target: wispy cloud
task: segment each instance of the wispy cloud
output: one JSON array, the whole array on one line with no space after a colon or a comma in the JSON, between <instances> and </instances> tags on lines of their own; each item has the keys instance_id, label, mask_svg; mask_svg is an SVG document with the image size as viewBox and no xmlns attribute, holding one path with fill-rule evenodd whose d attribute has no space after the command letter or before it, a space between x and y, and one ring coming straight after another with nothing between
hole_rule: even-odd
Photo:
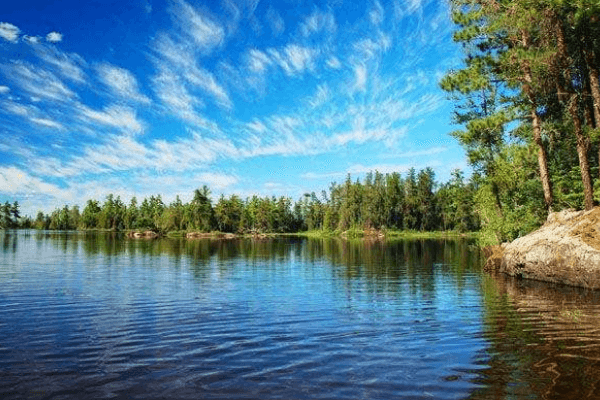
<instances>
[{"instance_id":1,"label":"wispy cloud","mask_svg":"<svg viewBox=\"0 0 600 400\"><path fill-rule=\"evenodd\" d=\"M246 56L246 61L251 72L258 73L262 73L266 71L269 66L273 63L270 57L265 53L259 50L255 49L250 49Z\"/></svg>"},{"instance_id":2,"label":"wispy cloud","mask_svg":"<svg viewBox=\"0 0 600 400\"><path fill-rule=\"evenodd\" d=\"M98 123L110 127L116 128L127 133L141 133L143 130L143 125L137 118L135 110L128 107L113 105L108 107L101 111L94 110L86 106L82 105L79 111L82 119L89 123Z\"/></svg>"},{"instance_id":3,"label":"wispy cloud","mask_svg":"<svg viewBox=\"0 0 600 400\"><path fill-rule=\"evenodd\" d=\"M99 77L104 84L116 95L121 98L148 104L151 100L140 92L137 80L131 72L123 68L105 63L99 65L97 69Z\"/></svg>"},{"instance_id":4,"label":"wispy cloud","mask_svg":"<svg viewBox=\"0 0 600 400\"><path fill-rule=\"evenodd\" d=\"M20 29L14 25L9 23L4 22L0 22L0 37L10 42L16 43L18 39L20 33Z\"/></svg>"},{"instance_id":5,"label":"wispy cloud","mask_svg":"<svg viewBox=\"0 0 600 400\"><path fill-rule=\"evenodd\" d=\"M366 91L367 79L367 69L365 65L360 64L354 66L355 82L354 80L353 91L357 91L364 92Z\"/></svg>"},{"instance_id":6,"label":"wispy cloud","mask_svg":"<svg viewBox=\"0 0 600 400\"><path fill-rule=\"evenodd\" d=\"M2 192L13 195L18 194L28 195L45 194L65 199L65 191L57 186L46 182L32 175L28 172L16 167L0 167L0 187L2 188Z\"/></svg>"},{"instance_id":7,"label":"wispy cloud","mask_svg":"<svg viewBox=\"0 0 600 400\"><path fill-rule=\"evenodd\" d=\"M0 86L0 94L5 94L10 92L10 88L6 86Z\"/></svg>"},{"instance_id":8,"label":"wispy cloud","mask_svg":"<svg viewBox=\"0 0 600 400\"><path fill-rule=\"evenodd\" d=\"M12 114L26 117L34 114L37 109L33 106L27 106L22 104L16 103L13 101L3 101L0 105L2 105L2 109Z\"/></svg>"},{"instance_id":9,"label":"wispy cloud","mask_svg":"<svg viewBox=\"0 0 600 400\"><path fill-rule=\"evenodd\" d=\"M187 88L184 79L165 68L157 75L152 80L155 93L169 111L183 120L199 127L209 127L213 125L209 120L197 113L196 108L200 108L204 107L204 102L199 98L191 94Z\"/></svg>"},{"instance_id":10,"label":"wispy cloud","mask_svg":"<svg viewBox=\"0 0 600 400\"><path fill-rule=\"evenodd\" d=\"M63 77L65 79L71 80L81 84L86 82L86 75L82 68L87 68L87 64L83 59L83 58L75 54L68 54L60 51L52 46L44 45L42 46L36 46L35 51L38 57L44 62L43 66L47 69L52 70Z\"/></svg>"},{"instance_id":11,"label":"wispy cloud","mask_svg":"<svg viewBox=\"0 0 600 400\"><path fill-rule=\"evenodd\" d=\"M36 117L32 118L31 117L31 121L38 125L48 128L50 128L60 130L64 130L65 128L63 125L55 121L45 118L34 118Z\"/></svg>"},{"instance_id":12,"label":"wispy cloud","mask_svg":"<svg viewBox=\"0 0 600 400\"><path fill-rule=\"evenodd\" d=\"M337 27L333 13L329 12L324 12L317 10L307 17L301 24L299 29L303 36L308 37L314 34L317 34L322 32L331 35L336 31Z\"/></svg>"},{"instance_id":13,"label":"wispy cloud","mask_svg":"<svg viewBox=\"0 0 600 400\"><path fill-rule=\"evenodd\" d=\"M331 57L327 59L326 64L329 68L336 69L336 70L341 68L342 66L340 60L335 56L331 56Z\"/></svg>"},{"instance_id":14,"label":"wispy cloud","mask_svg":"<svg viewBox=\"0 0 600 400\"><path fill-rule=\"evenodd\" d=\"M395 154L394 157L403 158L409 158L436 155L447 151L449 149L446 147L433 147L427 149L421 150L411 151Z\"/></svg>"},{"instance_id":15,"label":"wispy cloud","mask_svg":"<svg viewBox=\"0 0 600 400\"><path fill-rule=\"evenodd\" d=\"M279 13L274 9L270 7L267 12L266 17L269 25L274 36L278 36L282 34L285 30L285 23L283 19Z\"/></svg>"},{"instance_id":16,"label":"wispy cloud","mask_svg":"<svg viewBox=\"0 0 600 400\"><path fill-rule=\"evenodd\" d=\"M63 34L54 31L52 32L51 32L46 35L46 39L48 42L55 43L61 42L63 38Z\"/></svg>"},{"instance_id":17,"label":"wispy cloud","mask_svg":"<svg viewBox=\"0 0 600 400\"><path fill-rule=\"evenodd\" d=\"M11 114L24 118L28 121L40 127L60 130L64 130L65 128L62 124L44 115L39 108L33 105L26 105L14 102L14 101L9 100L0 102L1 109Z\"/></svg>"},{"instance_id":18,"label":"wispy cloud","mask_svg":"<svg viewBox=\"0 0 600 400\"><path fill-rule=\"evenodd\" d=\"M218 104L225 108L230 109L233 105L226 90L218 83L214 75L206 69L200 68L191 68L183 73L188 83L194 88L198 88L210 95L215 99Z\"/></svg>"},{"instance_id":19,"label":"wispy cloud","mask_svg":"<svg viewBox=\"0 0 600 400\"><path fill-rule=\"evenodd\" d=\"M182 33L192 39L195 45L195 48L204 53L208 53L223 43L225 36L224 28L211 16L206 11L202 12L182 0L175 2L171 11L171 16L179 26Z\"/></svg>"},{"instance_id":20,"label":"wispy cloud","mask_svg":"<svg viewBox=\"0 0 600 400\"><path fill-rule=\"evenodd\" d=\"M383 22L384 18L384 11L383 7L379 1L376 1L369 12L369 16L371 23L375 25L379 25Z\"/></svg>"},{"instance_id":21,"label":"wispy cloud","mask_svg":"<svg viewBox=\"0 0 600 400\"><path fill-rule=\"evenodd\" d=\"M394 14L397 20L407 15L415 14L419 14L422 12L424 4L425 3L432 0L394 0Z\"/></svg>"},{"instance_id":22,"label":"wispy cloud","mask_svg":"<svg viewBox=\"0 0 600 400\"><path fill-rule=\"evenodd\" d=\"M54 101L63 101L75 98L77 97L76 93L66 86L55 74L51 72L21 61L15 61L9 64L0 64L0 69L8 79L21 88L31 96Z\"/></svg>"},{"instance_id":23,"label":"wispy cloud","mask_svg":"<svg viewBox=\"0 0 600 400\"><path fill-rule=\"evenodd\" d=\"M355 50L354 57L358 57L361 61L366 61L378 58L384 53L389 50L392 44L392 40L390 36L381 32L374 38L365 38L353 43L353 49Z\"/></svg>"},{"instance_id":24,"label":"wispy cloud","mask_svg":"<svg viewBox=\"0 0 600 400\"><path fill-rule=\"evenodd\" d=\"M232 175L225 174L219 173L206 172L198 175L197 180L217 190L221 190L228 187L238 183L239 179Z\"/></svg>"},{"instance_id":25,"label":"wispy cloud","mask_svg":"<svg viewBox=\"0 0 600 400\"><path fill-rule=\"evenodd\" d=\"M328 85L325 83L317 86L315 94L309 99L309 103L312 108L316 108L321 106L325 104L330 100L331 96L331 92Z\"/></svg>"},{"instance_id":26,"label":"wispy cloud","mask_svg":"<svg viewBox=\"0 0 600 400\"><path fill-rule=\"evenodd\" d=\"M27 42L34 45L38 44L41 42L42 38L38 36L30 36L26 35L22 38Z\"/></svg>"},{"instance_id":27,"label":"wispy cloud","mask_svg":"<svg viewBox=\"0 0 600 400\"><path fill-rule=\"evenodd\" d=\"M158 97L173 114L184 120L200 127L204 127L211 124L206 117L199 113L199 109L207 106L203 98L206 94L220 107L228 110L232 109L233 104L227 91L218 81L213 73L199 65L199 58L207 55L220 46L225 39L225 31L218 21L205 11L201 11L182 1L177 1L171 9L171 15L176 24L176 33L160 33L155 40L153 47L156 55L152 58L158 72L152 80L154 90Z\"/></svg>"}]
</instances>

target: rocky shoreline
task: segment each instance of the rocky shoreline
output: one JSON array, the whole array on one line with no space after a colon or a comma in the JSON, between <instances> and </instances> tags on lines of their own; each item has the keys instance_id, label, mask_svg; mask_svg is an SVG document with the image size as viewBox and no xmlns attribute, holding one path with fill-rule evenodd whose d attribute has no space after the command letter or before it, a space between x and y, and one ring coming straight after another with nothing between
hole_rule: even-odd
<instances>
[{"instance_id":1,"label":"rocky shoreline","mask_svg":"<svg viewBox=\"0 0 600 400\"><path fill-rule=\"evenodd\" d=\"M496 271L515 277L562 284L592 289L600 289L600 207L587 211L575 211L567 210L550 214L545 224L539 229L510 243L486 248L484 252L487 258L485 269L489 271Z\"/></svg>"},{"instance_id":2,"label":"rocky shoreline","mask_svg":"<svg viewBox=\"0 0 600 400\"><path fill-rule=\"evenodd\" d=\"M154 239L159 237L160 235L157 233L153 231L149 230L141 232L139 231L131 231L127 233L127 237L137 239Z\"/></svg>"}]
</instances>

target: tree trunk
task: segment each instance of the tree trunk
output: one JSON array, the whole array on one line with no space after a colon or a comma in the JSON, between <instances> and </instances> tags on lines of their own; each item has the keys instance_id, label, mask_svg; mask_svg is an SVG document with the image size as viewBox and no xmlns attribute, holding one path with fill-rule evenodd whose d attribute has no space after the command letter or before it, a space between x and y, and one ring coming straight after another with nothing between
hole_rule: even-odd
<instances>
[{"instance_id":1,"label":"tree trunk","mask_svg":"<svg viewBox=\"0 0 600 400\"><path fill-rule=\"evenodd\" d=\"M587 51L586 57L588 62L589 76L590 80L591 92L593 100L593 109L594 113L595 123L594 127L600 126L600 79L598 70L594 67L593 60Z\"/></svg>"},{"instance_id":2,"label":"tree trunk","mask_svg":"<svg viewBox=\"0 0 600 400\"><path fill-rule=\"evenodd\" d=\"M543 189L545 203L549 213L552 211L553 200L553 196L547 160L547 153L542 141L541 134L541 123L540 118L535 109L533 109L532 113L534 140L538 148L538 161L540 172L540 177Z\"/></svg>"},{"instance_id":3,"label":"tree trunk","mask_svg":"<svg viewBox=\"0 0 600 400\"><path fill-rule=\"evenodd\" d=\"M569 112L571 115L574 125L575 133L577 141L577 151L578 155L582 181L584 189L584 199L585 209L588 210L592 209L594 205L593 196L593 190L589 163L587 153L589 146L589 142L583 133L581 121L578 112L578 103L576 95L573 95L569 106Z\"/></svg>"},{"instance_id":4,"label":"tree trunk","mask_svg":"<svg viewBox=\"0 0 600 400\"><path fill-rule=\"evenodd\" d=\"M594 123L591 127L596 128L600 125L600 81L599 74L598 70L594 67L594 59L592 51L586 50L585 55L586 61L589 72L590 86L590 90L592 95L593 103ZM600 145L598 151L598 158L600 163ZM599 173L600 176L600 170Z\"/></svg>"},{"instance_id":5,"label":"tree trunk","mask_svg":"<svg viewBox=\"0 0 600 400\"><path fill-rule=\"evenodd\" d=\"M541 121L537 111L537 103L531 86L533 79L531 68L528 61L525 61L522 66L524 81L523 89L530 102L534 141L538 147L538 161L540 172L540 179L543 187L545 204L548 212L552 212L553 198L552 187L548 168L547 153L542 141L541 132ZM529 35L526 31L522 31L523 45L526 49L529 47Z\"/></svg>"}]
</instances>

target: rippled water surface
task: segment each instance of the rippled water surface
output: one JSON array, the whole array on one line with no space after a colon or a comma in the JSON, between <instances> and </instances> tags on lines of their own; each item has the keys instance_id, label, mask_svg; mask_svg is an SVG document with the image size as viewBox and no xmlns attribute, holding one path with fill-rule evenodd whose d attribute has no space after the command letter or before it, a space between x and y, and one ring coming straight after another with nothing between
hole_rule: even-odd
<instances>
[{"instance_id":1,"label":"rippled water surface","mask_svg":"<svg viewBox=\"0 0 600 400\"><path fill-rule=\"evenodd\" d=\"M134 241L115 234L63 233L14 231L0 233L0 399L81 399L111 398L276 399L530 399L600 398L600 295L595 292L508 279L482 273L480 252L466 241L404 241L384 242L296 239L197 241L174 240Z\"/></svg>"}]
</instances>

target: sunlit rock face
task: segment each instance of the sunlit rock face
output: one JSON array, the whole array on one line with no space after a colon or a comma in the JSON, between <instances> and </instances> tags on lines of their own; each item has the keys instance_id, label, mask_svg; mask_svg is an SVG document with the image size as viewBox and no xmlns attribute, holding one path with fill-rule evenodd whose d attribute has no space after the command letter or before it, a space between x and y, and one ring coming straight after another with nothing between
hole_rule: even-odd
<instances>
[{"instance_id":1,"label":"sunlit rock face","mask_svg":"<svg viewBox=\"0 0 600 400\"><path fill-rule=\"evenodd\" d=\"M600 289L600 207L587 211L562 211L558 213L551 213L546 222L540 229L520 238L505 246L499 271L510 275L524 278L595 289Z\"/></svg>"},{"instance_id":2,"label":"sunlit rock face","mask_svg":"<svg viewBox=\"0 0 600 400\"><path fill-rule=\"evenodd\" d=\"M128 233L128 237L133 238L153 239L158 237L159 235L155 232L148 230L143 232L139 232L133 231Z\"/></svg>"}]
</instances>

